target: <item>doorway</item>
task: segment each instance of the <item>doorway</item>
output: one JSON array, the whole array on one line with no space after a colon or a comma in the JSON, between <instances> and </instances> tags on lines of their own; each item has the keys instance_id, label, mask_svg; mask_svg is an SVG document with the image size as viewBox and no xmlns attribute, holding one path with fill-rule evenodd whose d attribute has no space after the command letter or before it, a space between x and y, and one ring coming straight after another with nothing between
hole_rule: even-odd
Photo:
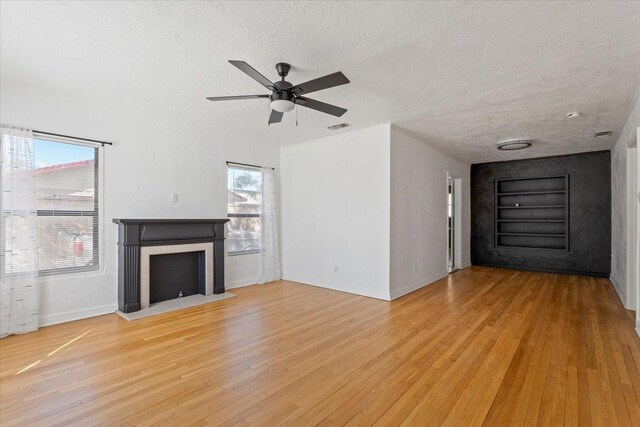
<instances>
[{"instance_id":1,"label":"doorway","mask_svg":"<svg viewBox=\"0 0 640 427\"><path fill-rule=\"evenodd\" d=\"M448 174L447 175L447 269L448 273L454 272L461 268L463 262L461 255L463 251L461 233L463 222L461 213L463 208L462 192L463 190L462 179Z\"/></svg>"},{"instance_id":2,"label":"doorway","mask_svg":"<svg viewBox=\"0 0 640 427\"><path fill-rule=\"evenodd\" d=\"M455 219L455 181L452 177L448 177L447 207L448 215L448 272L450 273L456 270L455 255L456 249L455 240L455 226L456 228Z\"/></svg>"}]
</instances>

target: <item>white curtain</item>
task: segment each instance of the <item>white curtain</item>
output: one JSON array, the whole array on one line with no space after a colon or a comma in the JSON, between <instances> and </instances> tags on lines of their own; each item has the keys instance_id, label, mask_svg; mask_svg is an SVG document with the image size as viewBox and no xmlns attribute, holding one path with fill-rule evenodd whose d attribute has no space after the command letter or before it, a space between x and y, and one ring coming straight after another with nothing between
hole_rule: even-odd
<instances>
[{"instance_id":1,"label":"white curtain","mask_svg":"<svg viewBox=\"0 0 640 427\"><path fill-rule=\"evenodd\" d=\"M38 327L38 316L39 296L37 279L38 269L37 256L38 246L34 148L32 131L2 125L1 130L2 136L0 145L2 156L1 168L0 227L0 338L13 334L35 331Z\"/></svg>"},{"instance_id":2,"label":"white curtain","mask_svg":"<svg viewBox=\"0 0 640 427\"><path fill-rule=\"evenodd\" d=\"M272 169L262 168L262 211L261 215L262 223L261 246L261 274L258 283L266 283L279 280L282 276L280 263L278 241L278 231L276 221L276 210L275 191L274 172Z\"/></svg>"}]
</instances>

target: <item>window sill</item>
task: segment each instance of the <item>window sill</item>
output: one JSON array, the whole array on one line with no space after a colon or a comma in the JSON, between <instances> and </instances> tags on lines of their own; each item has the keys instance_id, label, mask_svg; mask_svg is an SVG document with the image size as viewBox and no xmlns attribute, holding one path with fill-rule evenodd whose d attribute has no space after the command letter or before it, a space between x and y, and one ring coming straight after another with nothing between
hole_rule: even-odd
<instances>
[{"instance_id":1,"label":"window sill","mask_svg":"<svg viewBox=\"0 0 640 427\"><path fill-rule=\"evenodd\" d=\"M64 276L72 274L79 274L93 272L99 272L100 270L99 265L90 265L92 266L76 267L60 268L56 269L42 270L38 272L38 277L49 276Z\"/></svg>"}]
</instances>

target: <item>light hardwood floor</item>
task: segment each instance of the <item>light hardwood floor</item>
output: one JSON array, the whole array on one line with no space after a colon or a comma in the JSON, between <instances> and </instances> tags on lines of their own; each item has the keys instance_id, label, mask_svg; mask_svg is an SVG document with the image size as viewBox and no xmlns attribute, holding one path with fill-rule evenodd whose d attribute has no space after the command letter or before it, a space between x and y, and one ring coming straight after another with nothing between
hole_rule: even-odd
<instances>
[{"instance_id":1,"label":"light hardwood floor","mask_svg":"<svg viewBox=\"0 0 640 427\"><path fill-rule=\"evenodd\" d=\"M491 268L471 267L391 303L289 282L236 289L237 298L133 322L125 321L115 314L44 328L33 334L9 337L0 341L0 425L206 425L346 424L359 425L580 425L640 425L640 340L635 333L631 313L624 310L609 280Z\"/></svg>"}]
</instances>

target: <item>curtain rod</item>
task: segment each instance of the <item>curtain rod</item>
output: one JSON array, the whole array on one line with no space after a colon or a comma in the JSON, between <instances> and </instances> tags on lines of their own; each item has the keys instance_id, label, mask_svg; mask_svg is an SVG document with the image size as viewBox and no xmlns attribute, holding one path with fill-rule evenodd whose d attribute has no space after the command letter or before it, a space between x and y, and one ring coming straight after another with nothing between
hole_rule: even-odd
<instances>
[{"instance_id":1,"label":"curtain rod","mask_svg":"<svg viewBox=\"0 0 640 427\"><path fill-rule=\"evenodd\" d=\"M61 134L47 132L36 130L34 130L31 132L44 135L60 137L65 138L74 139L82 141L91 142L101 144L104 148L104 145L113 145L113 143L109 142L102 141L72 136Z\"/></svg>"},{"instance_id":2,"label":"curtain rod","mask_svg":"<svg viewBox=\"0 0 640 427\"><path fill-rule=\"evenodd\" d=\"M262 168L274 170L276 169L272 167L266 167L255 165L242 163L227 161L226 164L229 165L229 164L243 166L255 168Z\"/></svg>"}]
</instances>

